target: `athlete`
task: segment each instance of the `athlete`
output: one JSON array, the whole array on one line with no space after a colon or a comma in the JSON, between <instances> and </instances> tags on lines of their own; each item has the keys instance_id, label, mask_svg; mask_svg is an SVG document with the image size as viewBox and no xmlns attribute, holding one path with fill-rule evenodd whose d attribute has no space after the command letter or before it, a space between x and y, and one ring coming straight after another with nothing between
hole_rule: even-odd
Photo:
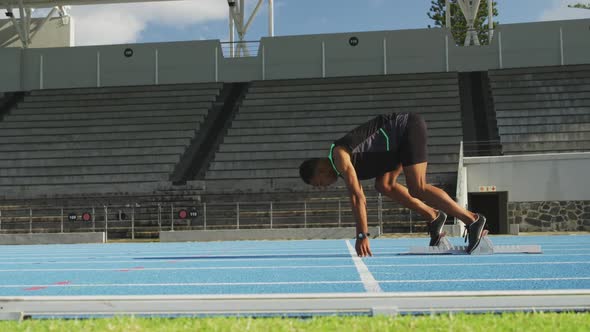
<instances>
[{"instance_id":1,"label":"athlete","mask_svg":"<svg viewBox=\"0 0 590 332\"><path fill-rule=\"evenodd\" d=\"M327 158L315 158L304 161L300 167L300 175L305 183L318 187L326 187L336 182L339 176L343 179L347 187L356 223L356 251L359 256L372 256L369 241L365 196L360 180L375 178L375 189L383 195L418 213L428 220L428 230L430 237L430 246L437 246L442 236L442 229L448 215L456 217L466 224L465 240L469 241L466 252L471 253L479 244L486 221L484 215L472 213L460 206L444 191L426 182L427 159L427 128L424 119L417 113L394 113L386 115L380 115L357 127L332 144ZM405 176L407 188L396 181L402 170Z\"/></svg>"}]
</instances>

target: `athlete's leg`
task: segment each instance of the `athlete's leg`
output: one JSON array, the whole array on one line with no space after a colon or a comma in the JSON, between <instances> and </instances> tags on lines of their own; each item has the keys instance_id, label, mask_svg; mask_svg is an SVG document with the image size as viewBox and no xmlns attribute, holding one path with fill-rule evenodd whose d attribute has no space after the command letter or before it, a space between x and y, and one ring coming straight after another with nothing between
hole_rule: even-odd
<instances>
[{"instance_id":1,"label":"athlete's leg","mask_svg":"<svg viewBox=\"0 0 590 332\"><path fill-rule=\"evenodd\" d=\"M398 168L379 177L375 180L375 187L377 191L393 200L398 202L405 207L415 211L421 215L427 220L434 220L437 216L437 211L423 202L415 198L410 195L407 188L397 182L397 179L402 170L401 163Z\"/></svg>"},{"instance_id":2,"label":"athlete's leg","mask_svg":"<svg viewBox=\"0 0 590 332\"><path fill-rule=\"evenodd\" d=\"M468 225L472 223L477 219L477 215L467 210L459 205L443 190L427 183L426 176L427 163L423 162L409 166L404 166L403 169L410 195L419 199L423 200L428 204L447 213L448 215L455 216Z\"/></svg>"}]
</instances>

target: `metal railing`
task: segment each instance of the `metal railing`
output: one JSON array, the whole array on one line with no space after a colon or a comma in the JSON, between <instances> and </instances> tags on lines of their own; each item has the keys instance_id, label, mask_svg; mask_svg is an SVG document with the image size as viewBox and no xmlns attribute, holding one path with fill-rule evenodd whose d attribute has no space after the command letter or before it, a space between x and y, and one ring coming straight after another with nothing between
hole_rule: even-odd
<instances>
[{"instance_id":1,"label":"metal railing","mask_svg":"<svg viewBox=\"0 0 590 332\"><path fill-rule=\"evenodd\" d=\"M156 238L161 231L270 228L349 227L355 225L355 219L350 206L349 199L345 197L325 199L313 199L301 201L293 201L192 203L162 202L136 202L118 205L113 204L78 206L0 206L0 234L21 233L106 232L109 238ZM380 226L382 230L409 233L421 231L422 220L409 210L376 196L367 198L367 213L370 226Z\"/></svg>"},{"instance_id":2,"label":"metal railing","mask_svg":"<svg viewBox=\"0 0 590 332\"><path fill-rule=\"evenodd\" d=\"M221 42L221 49L224 57L229 58L250 57L254 57L258 56L259 51L260 41L239 41L235 42Z\"/></svg>"}]
</instances>

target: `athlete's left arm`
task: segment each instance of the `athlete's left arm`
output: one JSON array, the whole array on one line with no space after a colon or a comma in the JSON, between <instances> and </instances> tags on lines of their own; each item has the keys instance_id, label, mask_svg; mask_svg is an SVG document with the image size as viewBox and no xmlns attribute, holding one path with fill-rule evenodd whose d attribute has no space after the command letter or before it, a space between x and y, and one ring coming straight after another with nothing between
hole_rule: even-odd
<instances>
[{"instance_id":1,"label":"athlete's left arm","mask_svg":"<svg viewBox=\"0 0 590 332\"><path fill-rule=\"evenodd\" d=\"M334 150L335 162L336 166L340 172L343 179L346 184L349 194L351 202L352 210L356 220L356 234L361 233L368 233L368 227L366 205L366 198L363 190L351 161L350 155L346 149L342 147L336 147ZM369 245L369 241L366 237L361 240L357 239L356 242L355 248L359 256L373 256Z\"/></svg>"}]
</instances>

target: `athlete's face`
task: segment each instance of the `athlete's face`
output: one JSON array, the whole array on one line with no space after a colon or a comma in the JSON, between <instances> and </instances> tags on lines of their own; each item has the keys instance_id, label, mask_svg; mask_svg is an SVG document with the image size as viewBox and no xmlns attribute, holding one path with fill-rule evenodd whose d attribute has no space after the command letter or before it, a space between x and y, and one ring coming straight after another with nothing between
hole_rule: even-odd
<instances>
[{"instance_id":1,"label":"athlete's face","mask_svg":"<svg viewBox=\"0 0 590 332\"><path fill-rule=\"evenodd\" d=\"M317 187L321 189L324 189L337 181L337 178L335 178L329 174L320 171L320 172L313 177L310 182L311 186Z\"/></svg>"}]
</instances>

